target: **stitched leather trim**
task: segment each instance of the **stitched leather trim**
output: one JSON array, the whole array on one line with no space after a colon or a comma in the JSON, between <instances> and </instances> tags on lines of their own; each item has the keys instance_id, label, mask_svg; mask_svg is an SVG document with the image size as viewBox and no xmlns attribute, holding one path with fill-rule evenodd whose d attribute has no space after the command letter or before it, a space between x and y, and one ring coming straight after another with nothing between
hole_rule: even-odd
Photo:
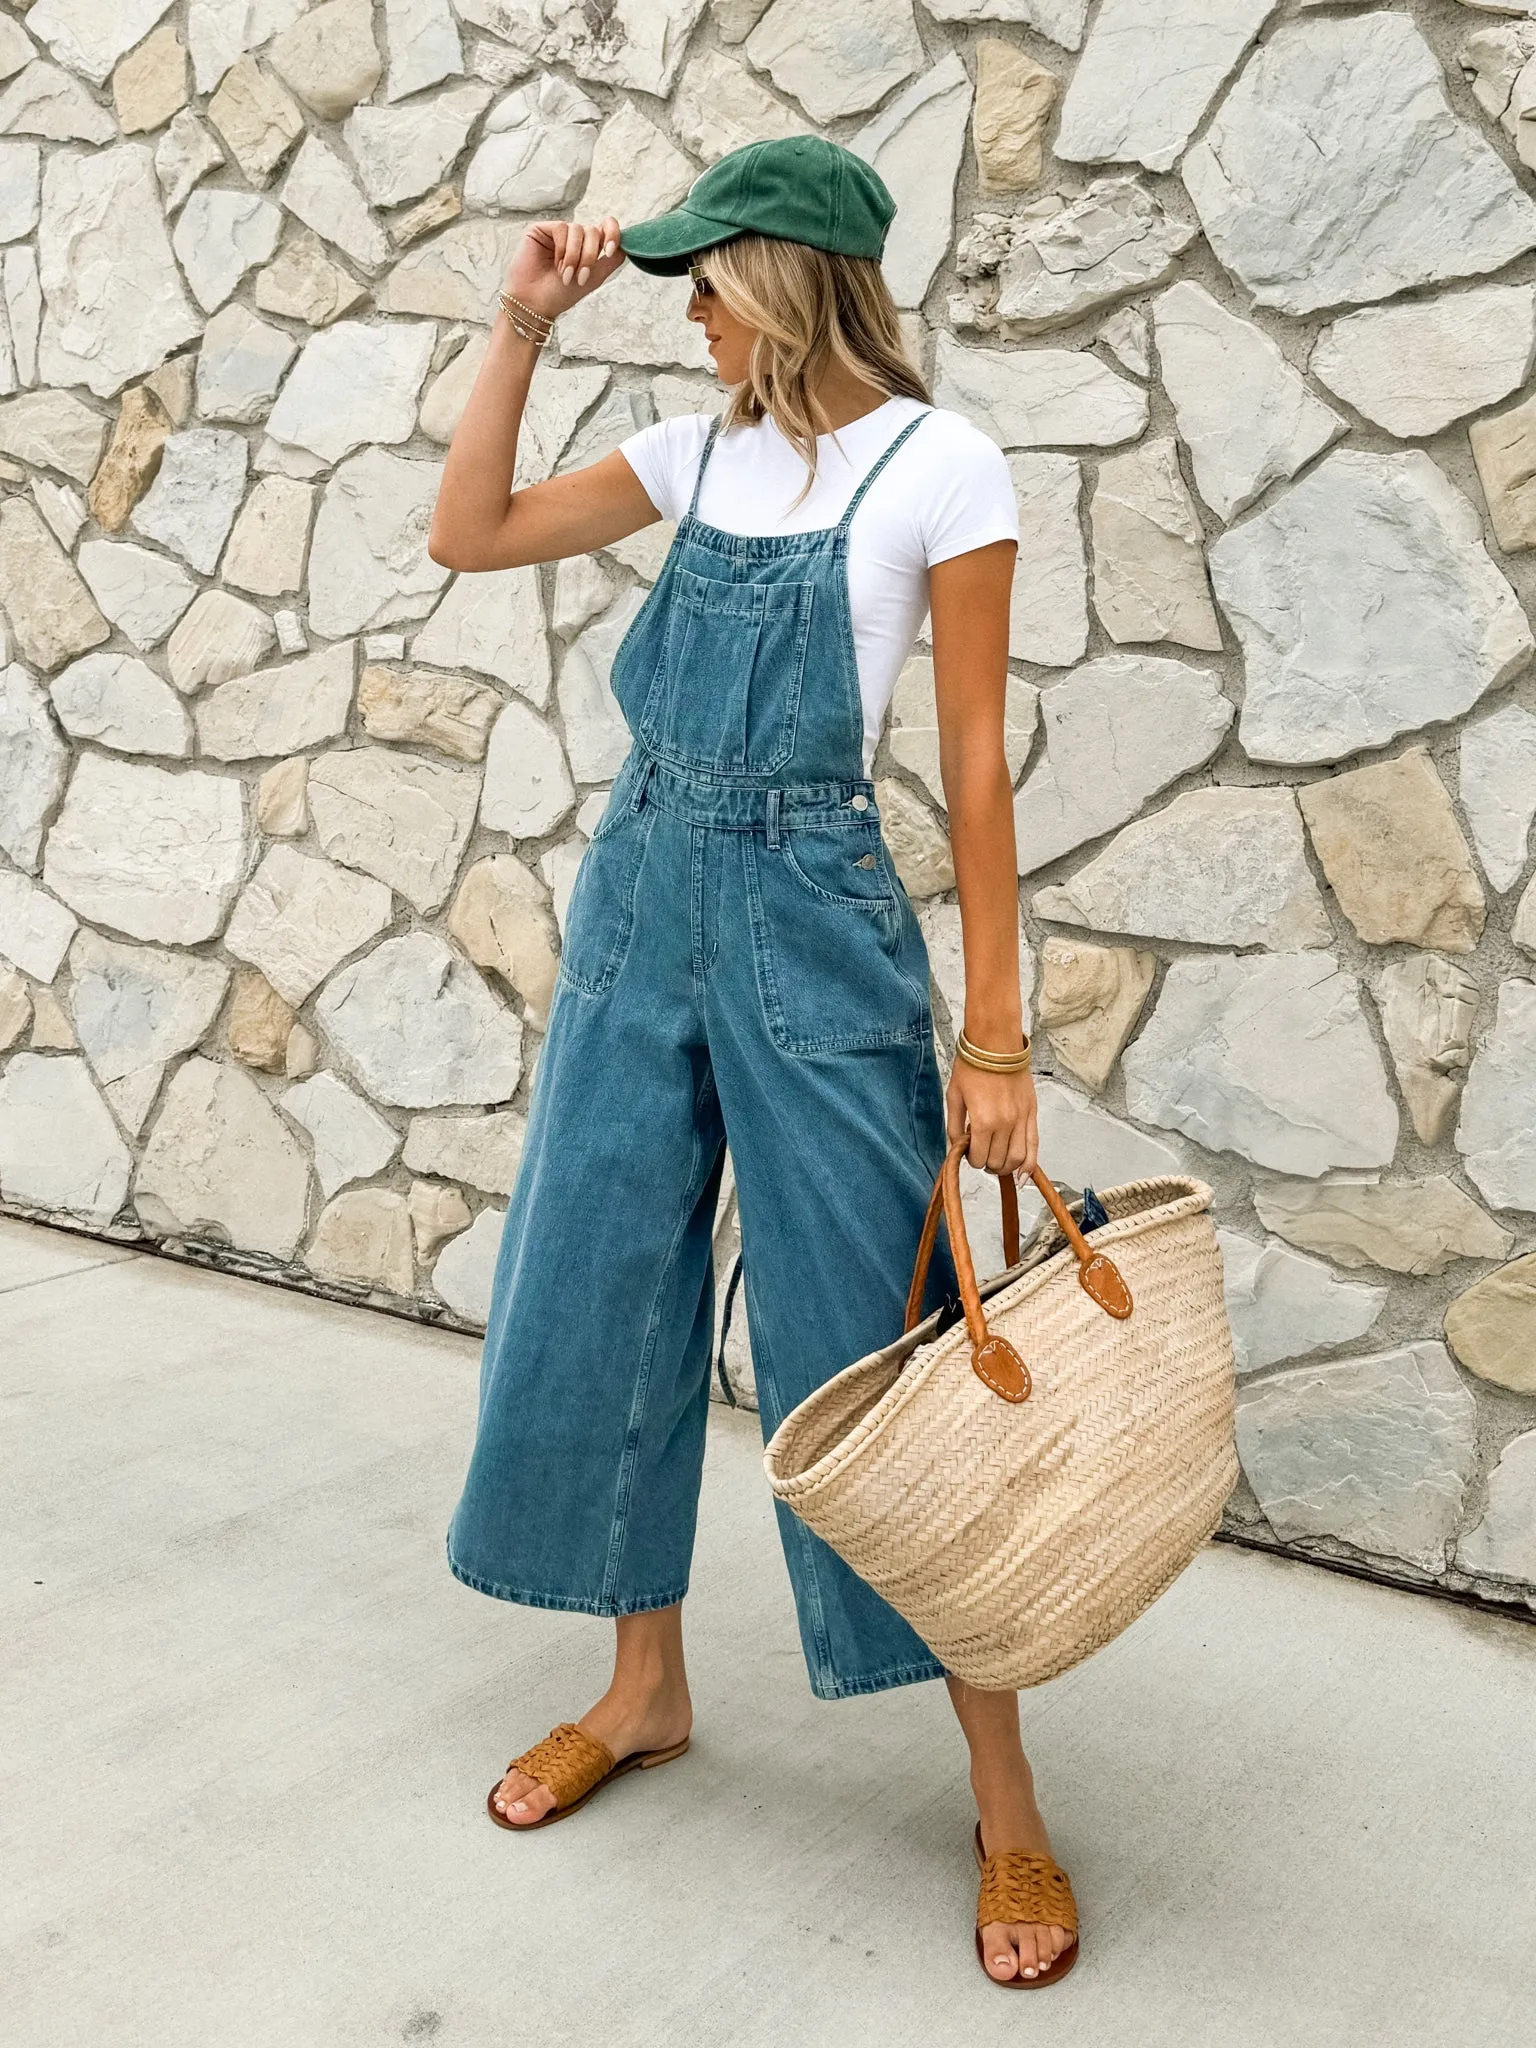
<instances>
[{"instance_id":1,"label":"stitched leather trim","mask_svg":"<svg viewBox=\"0 0 1536 2048\"><path fill-rule=\"evenodd\" d=\"M1133 1302L1128 1288L1116 1265L1105 1254L1097 1253L1079 1267L1080 1284L1095 1302L1115 1319L1128 1319L1132 1312Z\"/></svg>"},{"instance_id":2,"label":"stitched leather trim","mask_svg":"<svg viewBox=\"0 0 1536 2048\"><path fill-rule=\"evenodd\" d=\"M985 1385L1007 1402L1017 1404L1028 1400L1032 1386L1031 1375L1021 1356L1007 1340L993 1332L982 1345L972 1348L972 1368Z\"/></svg>"},{"instance_id":3,"label":"stitched leather trim","mask_svg":"<svg viewBox=\"0 0 1536 2048\"><path fill-rule=\"evenodd\" d=\"M1078 1933L1078 1913L1070 1880L1050 1856L1024 1851L1004 1851L987 1858L983 1866L978 1897L977 1926L1023 1924L1062 1927L1071 1937Z\"/></svg>"},{"instance_id":4,"label":"stitched leather trim","mask_svg":"<svg viewBox=\"0 0 1536 2048\"><path fill-rule=\"evenodd\" d=\"M508 1764L508 1772L517 1770L545 1785L554 1793L557 1809L568 1805L588 1791L616 1767L616 1759L604 1744L574 1724L560 1724L545 1738Z\"/></svg>"}]
</instances>

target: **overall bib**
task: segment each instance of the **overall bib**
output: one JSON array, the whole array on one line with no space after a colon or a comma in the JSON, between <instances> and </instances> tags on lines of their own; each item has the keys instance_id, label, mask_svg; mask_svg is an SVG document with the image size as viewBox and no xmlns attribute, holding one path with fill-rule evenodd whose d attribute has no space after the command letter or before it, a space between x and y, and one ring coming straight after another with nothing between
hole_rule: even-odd
<instances>
[{"instance_id":1,"label":"overall bib","mask_svg":"<svg viewBox=\"0 0 1536 2048\"><path fill-rule=\"evenodd\" d=\"M927 952L912 908L890 862L862 757L862 713L845 571L850 527L864 493L924 414L875 461L835 527L784 536L735 536L695 516L713 427L690 504L658 580L617 653L611 682L634 739L577 873L522 1157L501 1240L483 1351L477 1441L447 1542L451 1570L470 1587L521 1603L614 1617L673 1604L686 1594L704 1447L714 1316L712 1233L728 1137L738 1193L745 1301L764 1434L835 1371L898 1335L925 1206L945 1150L944 1103L933 1043ZM782 1506L779 1521L813 1691L836 1698L940 1676L942 1668L906 1622ZM947 1253L933 1258L927 1307L957 1285Z\"/></svg>"}]
</instances>

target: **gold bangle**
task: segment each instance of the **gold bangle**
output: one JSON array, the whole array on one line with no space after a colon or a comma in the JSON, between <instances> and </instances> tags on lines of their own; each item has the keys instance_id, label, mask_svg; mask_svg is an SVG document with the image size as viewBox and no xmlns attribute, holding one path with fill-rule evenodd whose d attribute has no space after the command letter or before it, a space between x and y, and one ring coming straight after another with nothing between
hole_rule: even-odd
<instances>
[{"instance_id":1,"label":"gold bangle","mask_svg":"<svg viewBox=\"0 0 1536 2048\"><path fill-rule=\"evenodd\" d=\"M977 1047L966 1035L962 1028L956 1033L956 1050L958 1057L980 1070L998 1073L1030 1072L1032 1057L1030 1043L1027 1036L1021 1049L1015 1052L999 1052Z\"/></svg>"}]
</instances>

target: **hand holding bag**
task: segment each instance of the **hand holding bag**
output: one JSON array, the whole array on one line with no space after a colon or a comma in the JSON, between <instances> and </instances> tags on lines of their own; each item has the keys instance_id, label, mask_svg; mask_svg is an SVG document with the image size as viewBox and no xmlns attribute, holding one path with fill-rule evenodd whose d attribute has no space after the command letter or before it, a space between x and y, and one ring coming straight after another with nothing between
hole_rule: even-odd
<instances>
[{"instance_id":1,"label":"hand holding bag","mask_svg":"<svg viewBox=\"0 0 1536 2048\"><path fill-rule=\"evenodd\" d=\"M1051 1216L1020 1259L1016 1194L1011 1175L1001 1177L1007 1270L978 1288L961 1209L959 1165L970 1139L954 1140L937 1179L917 1255L902 1338L842 1370L787 1416L766 1447L765 1465L772 1491L908 1620L950 1672L984 1689L1028 1688L1068 1669L1115 1637L1166 1588L1212 1534L1236 1479L1232 1350L1207 1184L1178 1176L1132 1182L1101 1194L1110 1219L1088 1243L1072 1213L1038 1167L1032 1175ZM917 1320L942 1207L958 1278L964 1320L946 1327L942 1310Z\"/></svg>"}]
</instances>

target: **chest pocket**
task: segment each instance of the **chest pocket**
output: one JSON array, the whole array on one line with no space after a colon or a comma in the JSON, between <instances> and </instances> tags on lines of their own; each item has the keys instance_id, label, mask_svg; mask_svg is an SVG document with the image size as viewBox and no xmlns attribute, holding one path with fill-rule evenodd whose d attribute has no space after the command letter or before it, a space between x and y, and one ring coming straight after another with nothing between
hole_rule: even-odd
<instances>
[{"instance_id":1,"label":"chest pocket","mask_svg":"<svg viewBox=\"0 0 1536 2048\"><path fill-rule=\"evenodd\" d=\"M815 586L808 582L753 583L708 578L680 567L673 571L668 624L662 653L639 719L639 736L659 758L675 766L716 773L768 775L783 767L793 755Z\"/></svg>"}]
</instances>

